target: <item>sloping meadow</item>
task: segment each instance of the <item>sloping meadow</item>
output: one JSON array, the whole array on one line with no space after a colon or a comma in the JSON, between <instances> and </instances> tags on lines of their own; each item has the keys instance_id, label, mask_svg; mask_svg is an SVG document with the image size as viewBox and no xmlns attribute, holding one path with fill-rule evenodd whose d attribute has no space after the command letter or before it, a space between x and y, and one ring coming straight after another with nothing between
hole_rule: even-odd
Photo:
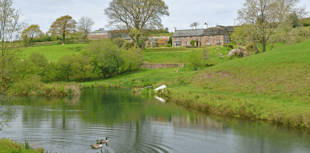
<instances>
[{"instance_id":1,"label":"sloping meadow","mask_svg":"<svg viewBox=\"0 0 310 153\"><path fill-rule=\"evenodd\" d=\"M266 120L295 127L310 128L310 46L310 39L308 41L290 46L285 46L265 53L227 62L207 69L196 74L191 77L189 77L191 84L177 88L172 88L169 93L162 93L168 98L177 103L186 107L195 108L205 112L245 118Z\"/></svg>"}]
</instances>

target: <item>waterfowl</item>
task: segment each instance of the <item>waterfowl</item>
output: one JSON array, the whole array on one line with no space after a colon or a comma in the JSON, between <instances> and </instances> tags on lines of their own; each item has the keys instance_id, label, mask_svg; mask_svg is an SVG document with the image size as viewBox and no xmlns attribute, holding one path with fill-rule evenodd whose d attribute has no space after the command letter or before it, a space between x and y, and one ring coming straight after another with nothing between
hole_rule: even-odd
<instances>
[{"instance_id":1,"label":"waterfowl","mask_svg":"<svg viewBox=\"0 0 310 153\"><path fill-rule=\"evenodd\" d=\"M90 146L94 149L97 149L102 148L102 144L94 144Z\"/></svg>"},{"instance_id":2,"label":"waterfowl","mask_svg":"<svg viewBox=\"0 0 310 153\"><path fill-rule=\"evenodd\" d=\"M100 139L102 140L98 139L100 140L95 140L97 141L97 145L98 144L108 143L108 138L110 137L106 137L106 140Z\"/></svg>"}]
</instances>

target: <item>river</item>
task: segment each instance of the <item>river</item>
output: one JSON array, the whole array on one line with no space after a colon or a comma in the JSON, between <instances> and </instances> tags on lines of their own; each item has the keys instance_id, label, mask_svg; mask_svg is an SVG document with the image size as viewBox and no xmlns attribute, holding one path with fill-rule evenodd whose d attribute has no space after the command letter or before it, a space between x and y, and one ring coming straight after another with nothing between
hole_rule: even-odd
<instances>
[{"instance_id":1,"label":"river","mask_svg":"<svg viewBox=\"0 0 310 153\"><path fill-rule=\"evenodd\" d=\"M47 152L68 153L78 152L85 153L93 153L97 152L114 153L164 152L181 153L282 153L306 153L310 152L310 133L277 125L273 125L260 121L252 121L220 116L208 115L194 111L188 110L171 103L163 103L153 98L136 95L131 95L130 90L118 89L107 90L96 88L84 88L83 93L80 97L59 98L37 98L31 97L14 99L9 102L15 105L11 106L6 105L5 108L13 108L9 116L9 122L0 133L0 138L8 138L21 143L27 141L34 147L43 147ZM95 144L97 139L104 139L109 135L109 142L98 150L92 149L90 145Z\"/></svg>"}]
</instances>

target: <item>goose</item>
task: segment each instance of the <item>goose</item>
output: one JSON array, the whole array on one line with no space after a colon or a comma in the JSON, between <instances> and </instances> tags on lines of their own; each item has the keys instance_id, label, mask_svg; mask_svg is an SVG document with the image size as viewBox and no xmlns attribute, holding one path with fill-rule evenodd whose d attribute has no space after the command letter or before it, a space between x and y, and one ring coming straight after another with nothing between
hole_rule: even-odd
<instances>
[{"instance_id":1,"label":"goose","mask_svg":"<svg viewBox=\"0 0 310 153\"><path fill-rule=\"evenodd\" d=\"M108 143L108 138L110 137L106 137L106 140L100 139L102 140L98 139L100 140L95 140L97 141L97 145L98 144Z\"/></svg>"},{"instance_id":2,"label":"goose","mask_svg":"<svg viewBox=\"0 0 310 153\"><path fill-rule=\"evenodd\" d=\"M102 148L102 144L92 144L94 145L90 145L93 149L97 149Z\"/></svg>"}]
</instances>

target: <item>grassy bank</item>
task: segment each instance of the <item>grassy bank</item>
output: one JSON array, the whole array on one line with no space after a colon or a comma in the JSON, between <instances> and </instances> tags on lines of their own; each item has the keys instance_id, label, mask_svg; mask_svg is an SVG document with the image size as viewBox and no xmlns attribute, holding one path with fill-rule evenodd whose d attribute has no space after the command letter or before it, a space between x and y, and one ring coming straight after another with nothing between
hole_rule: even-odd
<instances>
[{"instance_id":1,"label":"grassy bank","mask_svg":"<svg viewBox=\"0 0 310 153\"><path fill-rule=\"evenodd\" d=\"M182 106L193 108L206 112L223 115L232 116L243 118L266 120L277 123L299 128L310 128L310 63L310 40L305 42L289 46L284 46L268 52L240 59L228 60L222 63L198 72L189 70L186 66L177 73L173 69L141 70L138 72L115 77L111 79L103 80L96 83L116 84L120 82L145 82L143 81L153 82L155 87L165 84L169 87L161 96ZM84 85L89 86L95 82L88 82Z\"/></svg>"},{"instance_id":2,"label":"grassy bank","mask_svg":"<svg viewBox=\"0 0 310 153\"><path fill-rule=\"evenodd\" d=\"M30 145L29 147L28 143L23 144L19 144L8 139L0 139L0 153L43 153L44 149L43 148L39 148L35 150L30 148Z\"/></svg>"}]
</instances>

